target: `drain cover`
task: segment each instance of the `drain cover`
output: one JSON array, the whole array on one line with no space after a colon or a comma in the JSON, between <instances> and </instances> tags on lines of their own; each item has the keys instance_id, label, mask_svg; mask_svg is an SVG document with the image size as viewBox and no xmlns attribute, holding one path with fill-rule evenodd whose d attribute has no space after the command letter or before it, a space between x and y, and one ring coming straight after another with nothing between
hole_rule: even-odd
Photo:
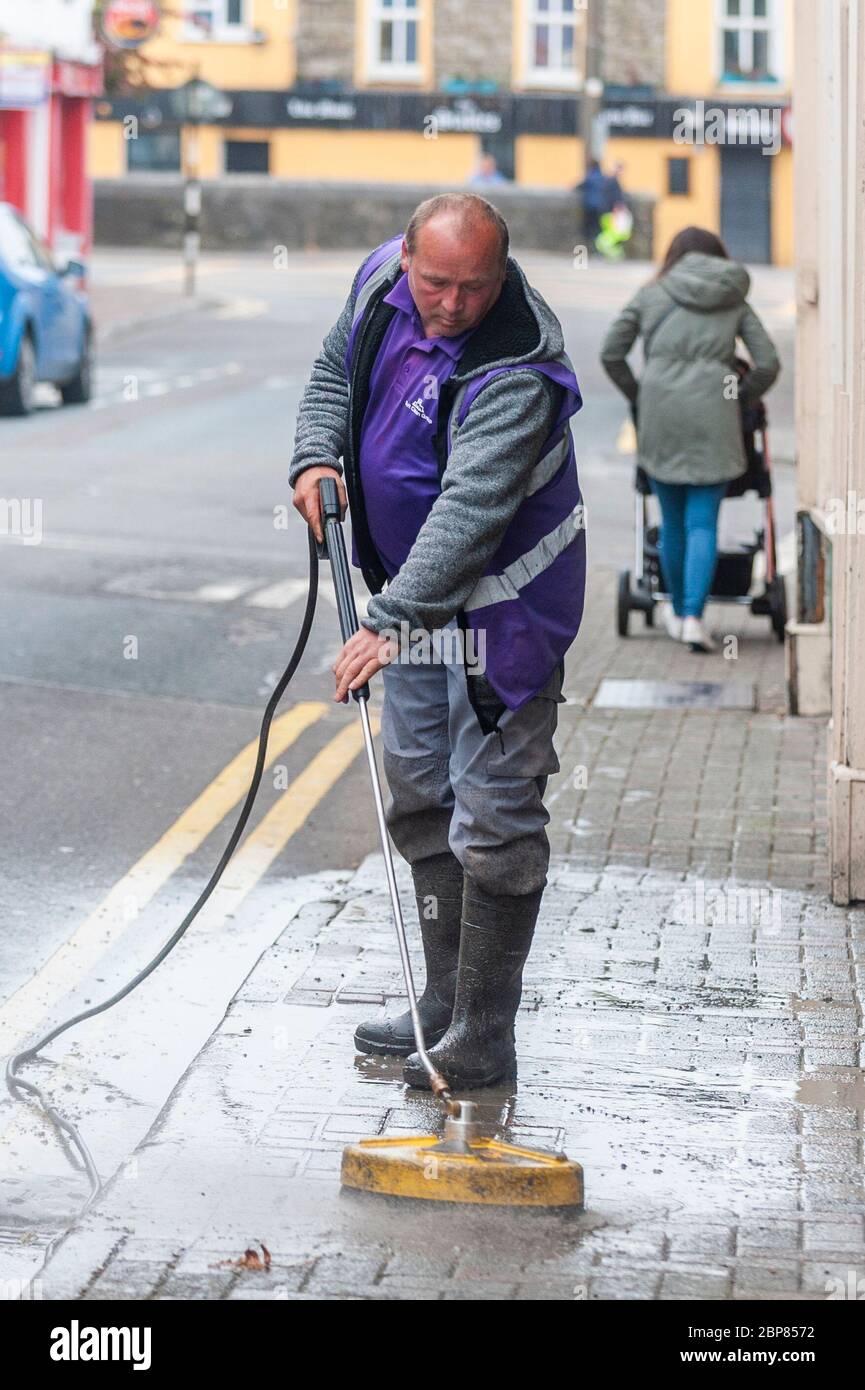
<instances>
[{"instance_id":1,"label":"drain cover","mask_svg":"<svg viewBox=\"0 0 865 1390\"><path fill-rule=\"evenodd\" d=\"M689 681L662 681L635 679L608 679L602 681L593 703L595 708L622 709L719 709L754 710L756 706L756 693L754 684L742 681L711 682Z\"/></svg>"}]
</instances>

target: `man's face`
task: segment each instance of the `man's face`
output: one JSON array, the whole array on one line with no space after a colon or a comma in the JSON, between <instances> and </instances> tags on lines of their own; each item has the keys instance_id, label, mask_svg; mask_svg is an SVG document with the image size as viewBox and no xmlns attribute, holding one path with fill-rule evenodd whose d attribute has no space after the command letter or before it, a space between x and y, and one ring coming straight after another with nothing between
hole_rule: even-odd
<instances>
[{"instance_id":1,"label":"man's face","mask_svg":"<svg viewBox=\"0 0 865 1390\"><path fill-rule=\"evenodd\" d=\"M408 273L409 286L427 337L454 337L477 326L498 298L504 281L504 274L499 264L499 243L495 228L485 223L473 224L468 230L450 218L438 217L425 224L417 234L414 254L410 256L404 240L402 247L401 268Z\"/></svg>"}]
</instances>

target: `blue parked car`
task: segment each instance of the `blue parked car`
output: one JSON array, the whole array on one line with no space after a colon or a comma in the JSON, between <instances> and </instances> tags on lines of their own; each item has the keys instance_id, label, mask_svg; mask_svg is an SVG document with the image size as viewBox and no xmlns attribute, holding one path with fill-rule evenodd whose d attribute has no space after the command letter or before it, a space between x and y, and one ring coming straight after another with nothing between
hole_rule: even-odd
<instances>
[{"instance_id":1,"label":"blue parked car","mask_svg":"<svg viewBox=\"0 0 865 1390\"><path fill-rule=\"evenodd\" d=\"M51 256L14 207L0 201L0 414L27 415L32 411L35 383L47 381L59 387L64 403L84 403L91 398L93 328L86 295L76 285L85 273L82 263L73 261L59 271Z\"/></svg>"}]
</instances>

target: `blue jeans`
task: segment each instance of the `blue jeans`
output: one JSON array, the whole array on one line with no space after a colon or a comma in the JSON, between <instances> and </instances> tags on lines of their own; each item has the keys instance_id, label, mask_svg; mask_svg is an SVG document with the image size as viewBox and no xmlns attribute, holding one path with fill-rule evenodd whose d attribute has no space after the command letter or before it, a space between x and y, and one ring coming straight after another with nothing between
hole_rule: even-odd
<instances>
[{"instance_id":1,"label":"blue jeans","mask_svg":"<svg viewBox=\"0 0 865 1390\"><path fill-rule=\"evenodd\" d=\"M717 563L717 528L719 509L727 490L727 483L708 485L674 484L662 483L651 477L651 485L660 503L662 520L659 551L661 566L667 590L671 597L675 615L682 617L701 617L711 589Z\"/></svg>"}]
</instances>

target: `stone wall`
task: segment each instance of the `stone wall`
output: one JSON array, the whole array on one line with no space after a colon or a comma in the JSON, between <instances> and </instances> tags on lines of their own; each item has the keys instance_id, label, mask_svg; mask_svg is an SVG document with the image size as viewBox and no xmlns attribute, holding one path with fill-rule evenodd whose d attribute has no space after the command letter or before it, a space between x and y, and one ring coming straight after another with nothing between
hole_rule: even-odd
<instances>
[{"instance_id":1,"label":"stone wall","mask_svg":"<svg viewBox=\"0 0 865 1390\"><path fill-rule=\"evenodd\" d=\"M297 7L296 43L297 47L297 85L322 81L339 81L349 90L354 84L355 0L299 0Z\"/></svg>"},{"instance_id":2,"label":"stone wall","mask_svg":"<svg viewBox=\"0 0 865 1390\"><path fill-rule=\"evenodd\" d=\"M504 88L510 88L512 76L512 9L508 0L436 0L434 32L434 65L436 86L450 78L463 78L471 80L491 79Z\"/></svg>"},{"instance_id":3,"label":"stone wall","mask_svg":"<svg viewBox=\"0 0 865 1390\"><path fill-rule=\"evenodd\" d=\"M513 11L509 0L436 0L434 35L434 86L450 78L491 79L505 89L510 88L512 75ZM664 85L667 0L604 0L602 19L603 77L613 84L648 84L660 87ZM297 0L297 34L298 84L337 80L349 89L354 86L355 0Z\"/></svg>"},{"instance_id":4,"label":"stone wall","mask_svg":"<svg viewBox=\"0 0 865 1390\"><path fill-rule=\"evenodd\" d=\"M247 174L202 183L202 245L207 250L271 251L278 245L291 249L372 248L405 226L416 204L443 189L424 185L383 185L292 182ZM183 221L182 200L183 182L178 176L149 176L95 181L95 237L98 245L181 247ZM537 249L570 254L579 241L581 221L576 196L568 191L523 189L505 186L491 191L490 198L507 218L515 248ZM642 197L631 199L636 224L628 255L643 259L652 259L653 199Z\"/></svg>"},{"instance_id":5,"label":"stone wall","mask_svg":"<svg viewBox=\"0 0 865 1390\"><path fill-rule=\"evenodd\" d=\"M602 27L602 64L604 81L624 85L645 84L663 87L665 82L666 24L667 0L604 0Z\"/></svg>"}]
</instances>

